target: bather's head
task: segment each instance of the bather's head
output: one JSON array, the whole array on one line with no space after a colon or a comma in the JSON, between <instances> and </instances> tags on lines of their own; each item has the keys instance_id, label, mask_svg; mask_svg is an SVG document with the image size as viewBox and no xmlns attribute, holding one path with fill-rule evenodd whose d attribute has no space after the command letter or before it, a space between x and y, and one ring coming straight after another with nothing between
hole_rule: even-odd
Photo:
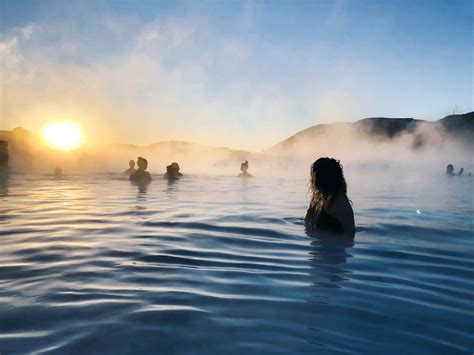
<instances>
[{"instance_id":1,"label":"bather's head","mask_svg":"<svg viewBox=\"0 0 474 355\"><path fill-rule=\"evenodd\" d=\"M137 160L137 164L140 169L145 170L147 169L148 165L148 163L146 159L141 157L138 157Z\"/></svg>"},{"instance_id":2,"label":"bather's head","mask_svg":"<svg viewBox=\"0 0 474 355\"><path fill-rule=\"evenodd\" d=\"M130 160L129 162L129 166L132 170L135 166L135 161L134 160Z\"/></svg>"},{"instance_id":3,"label":"bather's head","mask_svg":"<svg viewBox=\"0 0 474 355\"><path fill-rule=\"evenodd\" d=\"M332 198L339 194L347 195L347 186L344 175L342 166L338 160L332 158L324 157L316 160L312 165L310 171L310 182L311 202L323 206L328 204Z\"/></svg>"},{"instance_id":4,"label":"bather's head","mask_svg":"<svg viewBox=\"0 0 474 355\"><path fill-rule=\"evenodd\" d=\"M176 173L178 173L180 170L179 164L177 162L173 162L171 165L172 170Z\"/></svg>"},{"instance_id":5,"label":"bather's head","mask_svg":"<svg viewBox=\"0 0 474 355\"><path fill-rule=\"evenodd\" d=\"M246 174L247 173L249 168L249 164L247 160L246 161L242 163L240 169L242 172L242 173Z\"/></svg>"},{"instance_id":6,"label":"bather's head","mask_svg":"<svg viewBox=\"0 0 474 355\"><path fill-rule=\"evenodd\" d=\"M56 178L60 178L63 177L63 170L61 168L57 167L54 172L54 174Z\"/></svg>"},{"instance_id":7,"label":"bather's head","mask_svg":"<svg viewBox=\"0 0 474 355\"><path fill-rule=\"evenodd\" d=\"M183 175L179 172L180 168L178 163L174 162L172 163L166 167L167 172L166 175L168 178L172 178L173 179L181 176Z\"/></svg>"},{"instance_id":8,"label":"bather's head","mask_svg":"<svg viewBox=\"0 0 474 355\"><path fill-rule=\"evenodd\" d=\"M451 175L455 174L454 173L454 166L452 164L448 164L446 168L446 174Z\"/></svg>"}]
</instances>

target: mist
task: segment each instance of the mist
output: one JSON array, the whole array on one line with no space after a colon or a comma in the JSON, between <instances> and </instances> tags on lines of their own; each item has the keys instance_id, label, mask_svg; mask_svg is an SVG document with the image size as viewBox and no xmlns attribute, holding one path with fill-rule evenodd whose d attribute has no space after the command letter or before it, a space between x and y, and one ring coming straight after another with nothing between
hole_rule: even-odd
<instances>
[{"instance_id":1,"label":"mist","mask_svg":"<svg viewBox=\"0 0 474 355\"><path fill-rule=\"evenodd\" d=\"M36 132L46 121L67 119L79 122L87 133L88 143L92 145L113 142L146 146L158 141L186 141L214 147L225 146L236 150L261 151L292 133L318 123L345 121L382 114L395 117L408 115L430 120L450 112L455 107L464 112L472 110L471 83L467 74L472 65L468 56L459 56L470 43L470 32L455 31L457 40L436 47L436 62L431 47L414 50L409 36L402 42L387 23L368 13L361 32L355 31L352 23L340 20L351 13L350 4L315 2L312 6L319 25L302 22L296 28L284 11L273 11L270 5L247 2L238 7L224 23L214 4L188 5L198 11L170 14L150 9L146 19L141 19L134 9L153 7L148 4L135 5L129 12L120 14L108 8L85 14L71 3L56 9L65 16L34 16L32 20L6 27L0 34L0 68L2 72L0 130L21 127ZM274 29L287 27L299 30L294 43ZM438 38L438 32L446 34L444 26L419 28L423 34ZM280 25L268 27L268 19ZM288 11L299 11L299 7L290 7ZM351 40L338 34L351 34ZM400 62L400 51L405 54Z\"/></svg>"},{"instance_id":2,"label":"mist","mask_svg":"<svg viewBox=\"0 0 474 355\"><path fill-rule=\"evenodd\" d=\"M178 162L184 174L211 175L238 175L242 161L248 160L250 164L250 172L255 176L307 176L311 163L319 157L333 157L340 160L347 173L373 173L377 172L415 174L443 174L447 164L451 163L455 165L456 171L462 166L467 174L474 171L472 156L472 113L464 115L448 117L436 122L430 122L407 119L378 118L362 120L352 123L340 123L316 125L300 132L279 143L260 152L232 149L225 147L216 147L181 141L165 141L143 146L122 143L110 144L87 144L73 151L62 151L49 147L43 143L41 137L22 129L17 129L11 132L3 131L0 138L10 140L11 164L11 171L51 173L57 166L69 173L119 173L127 169L129 160L136 160L140 155L149 161L149 171L153 174L164 174L169 163Z\"/></svg>"},{"instance_id":3,"label":"mist","mask_svg":"<svg viewBox=\"0 0 474 355\"><path fill-rule=\"evenodd\" d=\"M267 154L275 160L280 161L288 166L287 171L305 164L307 165L318 157L326 156L340 159L344 166L365 169L369 167L385 169L391 167L396 168L402 166L413 169L425 169L431 166L439 169L451 162L461 165L472 167L472 130L462 137L451 134L439 124L420 121L405 130L391 134L388 130L382 127L382 131L371 122L364 122L360 121L354 124L341 123L326 125L319 125L312 129L305 130L267 150Z\"/></svg>"},{"instance_id":4,"label":"mist","mask_svg":"<svg viewBox=\"0 0 474 355\"><path fill-rule=\"evenodd\" d=\"M432 120L458 106L465 111L472 110L471 84L462 68L470 68L471 62L459 64L459 73L451 70L454 59L450 56L464 46L437 52L437 57L445 66L415 56L402 66L392 58L400 58L391 46L378 47L379 39L373 30L354 38L368 44L359 48L313 40L332 33L336 29L331 21L306 38L297 51L265 26L254 28L259 6L248 4L225 27L234 29L228 32L219 30L217 18L192 13L182 16L156 14L145 21L139 21L133 16L122 16L112 13L105 17L87 17L88 27L82 21L41 19L2 31L0 38L2 81L2 108L0 112L0 128L10 130L18 126L35 133L49 120L69 119L80 123L86 133L86 143L74 151L64 152L48 148L39 136L18 131L10 146L12 171L50 172L59 165L71 173L120 172L128 168L128 161L143 155L149 162L149 171L161 175L170 162L177 161L185 174L238 174L241 162L249 160L251 173L256 176L307 175L310 164L320 156L339 158L347 170L398 168L440 171L449 163L472 170L472 124L468 130L469 136L462 135L462 127L454 134L443 125L420 121L392 134L372 122L360 124L354 120L378 113L398 116L407 113L416 117ZM247 35L253 27L260 36L249 39ZM313 126L277 144L295 131ZM452 80L457 90L439 90L435 88L453 87ZM381 25L387 36L394 31ZM341 5L334 12L339 14L345 7ZM416 65L424 62L423 73ZM317 124L338 121L347 123ZM286 15L279 20L286 24ZM336 17L328 17L337 23Z\"/></svg>"}]
</instances>

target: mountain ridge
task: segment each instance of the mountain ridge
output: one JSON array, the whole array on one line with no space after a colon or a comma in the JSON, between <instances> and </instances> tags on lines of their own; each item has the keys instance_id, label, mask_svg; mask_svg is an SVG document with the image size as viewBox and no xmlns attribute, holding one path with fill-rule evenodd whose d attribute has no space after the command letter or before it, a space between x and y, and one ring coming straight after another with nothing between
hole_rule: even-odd
<instances>
[{"instance_id":1,"label":"mountain ridge","mask_svg":"<svg viewBox=\"0 0 474 355\"><path fill-rule=\"evenodd\" d=\"M422 125L430 126L434 128L443 129L448 133L464 140L469 140L474 138L474 111L461 114L449 115L435 121L430 121L412 118L372 117L365 118L352 122L339 122L318 124L299 131L265 150L267 152L278 149L285 149L301 138L306 139L310 138L315 138L326 133L328 129L337 128L348 129L355 128L355 132L366 136L366 138L375 138L379 140L391 140L404 133L413 133Z\"/></svg>"},{"instance_id":2,"label":"mountain ridge","mask_svg":"<svg viewBox=\"0 0 474 355\"><path fill-rule=\"evenodd\" d=\"M437 126L444 129L449 133L461 136L463 138L471 138L474 134L474 111L461 114L457 114L449 115L435 121L429 121L407 117L403 118L378 116L365 118L352 122L338 122L317 124L299 131L275 144L263 150L264 152L289 143L297 137L313 134L318 135L325 133L325 130L336 127L341 128L355 127L360 132L374 137L385 138L389 140L404 132L411 133L421 124ZM184 147L195 147L244 153L255 153L244 149L236 149L223 146L211 146L194 142L175 140L156 141L146 145L139 145L124 143L104 143L94 144L94 146L106 146L110 147L117 146L138 149L147 149L163 147L164 146L181 148ZM17 127L12 130L0 130L0 140L14 140L18 141L31 139L35 135L22 127Z\"/></svg>"},{"instance_id":3,"label":"mountain ridge","mask_svg":"<svg viewBox=\"0 0 474 355\"><path fill-rule=\"evenodd\" d=\"M49 148L44 144L39 144L41 137L22 128L16 128L10 131L0 131L0 140L8 140L10 144L10 162L17 171L25 171L33 169L50 169L57 165L78 169L105 170L115 171L123 168L124 162L142 155L150 160L151 166L165 166L175 160L186 166L205 171L210 168L235 169L243 160L249 160L259 166L268 163L278 167L287 166L293 159L306 161L318 156L334 156L345 159L357 158L374 159L394 159L408 152L419 152L424 150L435 157L448 149L451 153L442 153L453 156L457 154L453 149L458 148L457 152L472 152L474 139L474 111L459 115L450 115L436 121L428 121L411 118L370 117L353 122L325 123L311 126L260 152L255 152L224 147L215 147L197 143L176 140L160 141L144 146L119 143L105 143L85 146L81 148L67 153Z\"/></svg>"}]
</instances>

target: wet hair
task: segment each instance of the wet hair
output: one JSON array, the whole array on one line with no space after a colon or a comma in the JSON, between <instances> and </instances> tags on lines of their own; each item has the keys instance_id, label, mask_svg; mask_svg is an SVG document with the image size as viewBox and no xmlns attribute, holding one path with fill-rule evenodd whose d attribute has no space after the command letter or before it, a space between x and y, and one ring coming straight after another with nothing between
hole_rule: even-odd
<instances>
[{"instance_id":1,"label":"wet hair","mask_svg":"<svg viewBox=\"0 0 474 355\"><path fill-rule=\"evenodd\" d=\"M310 171L309 191L311 195L310 207L314 207L318 211L319 211L328 206L336 195L340 193L347 197L347 186L344 175L342 166L338 160L332 158L324 157L316 160L312 165Z\"/></svg>"},{"instance_id":2,"label":"wet hair","mask_svg":"<svg viewBox=\"0 0 474 355\"><path fill-rule=\"evenodd\" d=\"M446 168L446 171L449 172L453 172L454 170L454 166L452 164L448 164Z\"/></svg>"},{"instance_id":3,"label":"wet hair","mask_svg":"<svg viewBox=\"0 0 474 355\"><path fill-rule=\"evenodd\" d=\"M180 168L178 163L176 162L174 162L167 166L166 167L168 177L173 178L180 176L181 176L181 173L179 172Z\"/></svg>"}]
</instances>

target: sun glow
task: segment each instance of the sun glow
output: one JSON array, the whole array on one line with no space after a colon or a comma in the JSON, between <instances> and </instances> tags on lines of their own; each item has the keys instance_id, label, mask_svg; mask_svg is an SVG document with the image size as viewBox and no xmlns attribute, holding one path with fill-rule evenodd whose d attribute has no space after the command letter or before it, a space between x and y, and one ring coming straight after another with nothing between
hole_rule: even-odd
<instances>
[{"instance_id":1,"label":"sun glow","mask_svg":"<svg viewBox=\"0 0 474 355\"><path fill-rule=\"evenodd\" d=\"M81 144L82 140L82 131L81 127L77 124L73 122L61 121L47 124L43 131L43 135L46 142L50 145L60 149L69 150L77 147Z\"/></svg>"}]
</instances>

